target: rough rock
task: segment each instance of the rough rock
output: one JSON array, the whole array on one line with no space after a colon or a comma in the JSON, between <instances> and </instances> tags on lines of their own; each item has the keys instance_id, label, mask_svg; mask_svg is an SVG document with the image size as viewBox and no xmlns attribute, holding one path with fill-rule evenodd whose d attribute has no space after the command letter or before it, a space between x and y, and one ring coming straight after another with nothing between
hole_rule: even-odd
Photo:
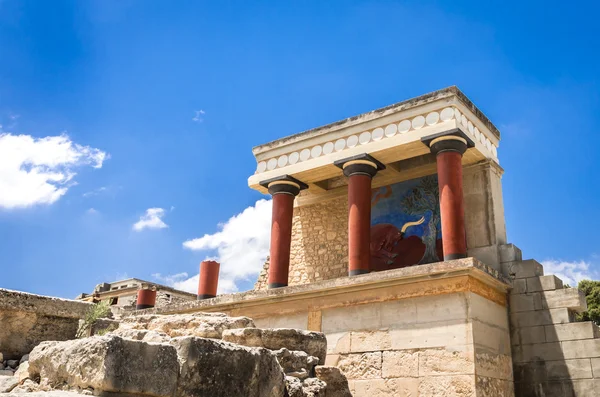
<instances>
[{"instance_id":1,"label":"rough rock","mask_svg":"<svg viewBox=\"0 0 600 397\"><path fill-rule=\"evenodd\" d=\"M345 375L341 372L339 368L331 366L317 366L315 369L316 377L327 384L327 388L326 397L352 397L349 387L348 381Z\"/></svg>"},{"instance_id":2,"label":"rough rock","mask_svg":"<svg viewBox=\"0 0 600 397\"><path fill-rule=\"evenodd\" d=\"M316 378L309 378L303 381L303 391L305 397L326 397L327 384L324 382Z\"/></svg>"},{"instance_id":3,"label":"rough rock","mask_svg":"<svg viewBox=\"0 0 600 397\"><path fill-rule=\"evenodd\" d=\"M10 368L15 369L17 368L19 364L19 360L7 360L7 364Z\"/></svg>"},{"instance_id":4,"label":"rough rock","mask_svg":"<svg viewBox=\"0 0 600 397\"><path fill-rule=\"evenodd\" d=\"M47 391L25 392L13 392L7 395L11 397L81 397L81 394L75 392L63 391L53 390L55 391Z\"/></svg>"},{"instance_id":5,"label":"rough rock","mask_svg":"<svg viewBox=\"0 0 600 397\"><path fill-rule=\"evenodd\" d=\"M3 362L4 360L3 352L2 354L0 351L0 362Z\"/></svg>"},{"instance_id":6,"label":"rough rock","mask_svg":"<svg viewBox=\"0 0 600 397\"><path fill-rule=\"evenodd\" d=\"M313 374L313 368L317 365L319 360L317 357L309 356L306 352L300 351L291 351L285 348L274 351L274 353L285 374L299 377L303 379ZM300 376L292 375L295 373L305 373L307 376Z\"/></svg>"},{"instance_id":7,"label":"rough rock","mask_svg":"<svg viewBox=\"0 0 600 397\"><path fill-rule=\"evenodd\" d=\"M165 334L171 337L191 336L220 339L224 330L243 328L254 328L254 323L249 317L230 317L222 313L194 313L192 314L160 315L149 315L133 316L125 318L121 323L120 328L139 329L151 330Z\"/></svg>"},{"instance_id":8,"label":"rough rock","mask_svg":"<svg viewBox=\"0 0 600 397\"><path fill-rule=\"evenodd\" d=\"M0 376L11 376L11 378L14 374L14 372L12 370L8 369L6 370L0 370Z\"/></svg>"},{"instance_id":9,"label":"rough rock","mask_svg":"<svg viewBox=\"0 0 600 397\"><path fill-rule=\"evenodd\" d=\"M154 342L161 343L168 342L171 338L167 334L154 331L135 329L119 328L109 334L119 336L126 339L138 340L148 342Z\"/></svg>"},{"instance_id":10,"label":"rough rock","mask_svg":"<svg viewBox=\"0 0 600 397\"><path fill-rule=\"evenodd\" d=\"M19 382L17 378L13 376L0 376L0 393L8 393L12 391L18 384Z\"/></svg>"},{"instance_id":11,"label":"rough rock","mask_svg":"<svg viewBox=\"0 0 600 397\"><path fill-rule=\"evenodd\" d=\"M302 386L302 381L296 377L288 376L286 376L285 380L287 392L289 397L304 397L304 392Z\"/></svg>"},{"instance_id":12,"label":"rough rock","mask_svg":"<svg viewBox=\"0 0 600 397\"><path fill-rule=\"evenodd\" d=\"M274 354L269 350L258 348L250 348L216 340L193 337L173 338L171 342L176 348L181 366L176 396L183 397L201 396L222 397L238 396L251 397L283 397L285 392L284 376Z\"/></svg>"},{"instance_id":13,"label":"rough rock","mask_svg":"<svg viewBox=\"0 0 600 397\"><path fill-rule=\"evenodd\" d=\"M17 371L15 372L14 377L18 379L19 383L20 382L28 378L29 378L29 363L30 362L26 361L18 367Z\"/></svg>"},{"instance_id":14,"label":"rough rock","mask_svg":"<svg viewBox=\"0 0 600 397\"><path fill-rule=\"evenodd\" d=\"M20 383L12 390L12 393L25 392L29 393L31 392L40 391L40 385L37 383L29 379L27 379L22 382L18 382Z\"/></svg>"},{"instance_id":15,"label":"rough rock","mask_svg":"<svg viewBox=\"0 0 600 397\"><path fill-rule=\"evenodd\" d=\"M263 347L273 350L278 350L284 348L291 350L302 351L306 352L310 356L314 356L319 358L319 363L324 365L327 348L327 342L324 334L320 332L306 331L302 330L285 328L269 329L247 328L245 329L236 329L224 331L222 335L223 340L247 346L258 347Z\"/></svg>"},{"instance_id":16,"label":"rough rock","mask_svg":"<svg viewBox=\"0 0 600 397\"><path fill-rule=\"evenodd\" d=\"M177 382L178 366L177 354L174 347L166 344L155 344L125 339L112 335L107 336L96 336L83 339L61 342L43 342L31 352L29 362L29 377L33 379L42 378L41 384L55 387L63 384L83 389L90 387L97 391L148 394L155 396L173 396Z\"/></svg>"},{"instance_id":17,"label":"rough rock","mask_svg":"<svg viewBox=\"0 0 600 397\"><path fill-rule=\"evenodd\" d=\"M29 354L24 354L26 355L22 356L19 362L19 364L21 364L27 361L28 361L29 357Z\"/></svg>"}]
</instances>

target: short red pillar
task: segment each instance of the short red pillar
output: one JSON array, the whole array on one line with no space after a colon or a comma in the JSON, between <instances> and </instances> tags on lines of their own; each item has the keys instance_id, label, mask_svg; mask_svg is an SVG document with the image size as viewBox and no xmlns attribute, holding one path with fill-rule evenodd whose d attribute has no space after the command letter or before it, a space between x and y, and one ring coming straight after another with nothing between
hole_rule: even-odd
<instances>
[{"instance_id":1,"label":"short red pillar","mask_svg":"<svg viewBox=\"0 0 600 397\"><path fill-rule=\"evenodd\" d=\"M467 141L462 136L448 135L433 139L430 144L431 149L436 155L440 201L440 206L444 260L463 258L467 255L463 190L462 157L467 148Z\"/></svg>"},{"instance_id":2,"label":"short red pillar","mask_svg":"<svg viewBox=\"0 0 600 397\"><path fill-rule=\"evenodd\" d=\"M136 309L139 310L144 309L151 308L155 307L157 291L153 288L151 289L143 288L138 290L137 294Z\"/></svg>"},{"instance_id":3,"label":"short red pillar","mask_svg":"<svg viewBox=\"0 0 600 397\"><path fill-rule=\"evenodd\" d=\"M199 300L212 298L216 297L217 293L218 281L220 268L220 264L218 262L210 260L202 261L200 265L199 279L197 299Z\"/></svg>"},{"instance_id":4,"label":"short red pillar","mask_svg":"<svg viewBox=\"0 0 600 397\"><path fill-rule=\"evenodd\" d=\"M361 155L335 162L335 164L341 167L344 173L348 178L348 230L349 276L356 275L370 272L370 239L371 217L371 182L377 171L385 168L385 166L367 154Z\"/></svg>"},{"instance_id":5,"label":"short red pillar","mask_svg":"<svg viewBox=\"0 0 600 397\"><path fill-rule=\"evenodd\" d=\"M288 285L288 279L290 260L293 214L293 207L295 196L299 194L300 190L307 188L307 185L292 177L286 175L281 177L261 183L261 185L266 186L269 192L272 196L272 222L270 248L270 259L268 281L268 288L274 288L284 287Z\"/></svg>"}]
</instances>

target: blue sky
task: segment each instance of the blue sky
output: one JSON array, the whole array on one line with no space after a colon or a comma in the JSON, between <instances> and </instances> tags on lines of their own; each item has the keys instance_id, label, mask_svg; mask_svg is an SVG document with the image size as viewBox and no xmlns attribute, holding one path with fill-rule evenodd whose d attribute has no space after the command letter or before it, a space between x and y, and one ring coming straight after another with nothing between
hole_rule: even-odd
<instances>
[{"instance_id":1,"label":"blue sky","mask_svg":"<svg viewBox=\"0 0 600 397\"><path fill-rule=\"evenodd\" d=\"M222 290L244 290L251 287L266 249L264 221L270 213L265 197L247 188L247 179L257 167L250 148L256 145L451 85L458 85L502 131L499 158L504 169L503 190L509 241L522 248L526 257L546 261L548 268L573 279L597 275L600 264L598 148L600 141L599 29L596 19L598 3L506 2L330 2L68 1L53 2L0 0L0 187L0 287L67 297L91 291L95 284L127 276L166 282L193 290L199 261L211 255L230 263Z\"/></svg>"}]
</instances>

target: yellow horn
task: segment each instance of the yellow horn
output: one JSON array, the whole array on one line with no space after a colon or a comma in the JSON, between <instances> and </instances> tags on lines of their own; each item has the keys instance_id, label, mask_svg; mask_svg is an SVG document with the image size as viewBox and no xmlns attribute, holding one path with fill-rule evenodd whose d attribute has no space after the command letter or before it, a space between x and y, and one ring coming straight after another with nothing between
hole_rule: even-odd
<instances>
[{"instance_id":1,"label":"yellow horn","mask_svg":"<svg viewBox=\"0 0 600 397\"><path fill-rule=\"evenodd\" d=\"M424 216L419 220L414 222L408 222L404 224L401 230L402 233L404 233L408 227L413 226L419 225L423 223L425 219Z\"/></svg>"}]
</instances>

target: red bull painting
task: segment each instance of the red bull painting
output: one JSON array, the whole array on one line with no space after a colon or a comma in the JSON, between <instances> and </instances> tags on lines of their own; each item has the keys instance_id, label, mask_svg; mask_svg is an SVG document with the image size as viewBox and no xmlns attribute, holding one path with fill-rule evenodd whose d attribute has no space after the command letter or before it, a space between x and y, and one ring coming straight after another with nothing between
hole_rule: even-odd
<instances>
[{"instance_id":1,"label":"red bull painting","mask_svg":"<svg viewBox=\"0 0 600 397\"><path fill-rule=\"evenodd\" d=\"M371 222L371 271L379 271L441 261L443 257L441 234L439 195L437 176L428 176L374 189L373 188L371 202L372 209Z\"/></svg>"}]
</instances>

